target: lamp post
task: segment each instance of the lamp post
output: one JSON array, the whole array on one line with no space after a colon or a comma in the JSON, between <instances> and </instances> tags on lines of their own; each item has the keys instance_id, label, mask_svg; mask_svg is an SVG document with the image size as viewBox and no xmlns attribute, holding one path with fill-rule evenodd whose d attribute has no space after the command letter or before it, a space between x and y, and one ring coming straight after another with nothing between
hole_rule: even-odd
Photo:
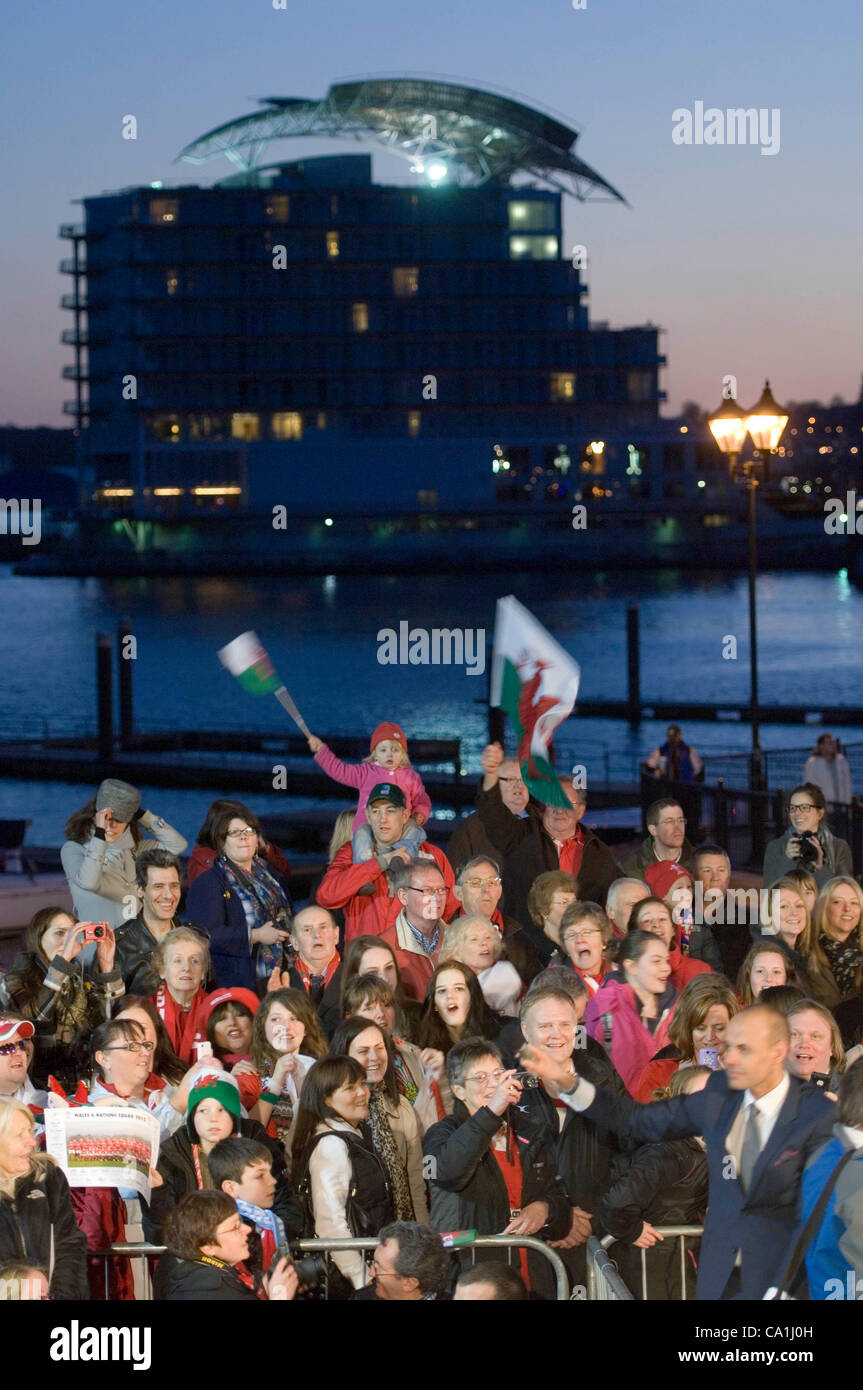
<instances>
[{"instance_id":1,"label":"lamp post","mask_svg":"<svg viewBox=\"0 0 863 1390\"><path fill-rule=\"evenodd\" d=\"M735 479L739 455L748 432L762 457L767 477L769 455L775 449L788 421L788 415L775 402L767 381L762 396L750 412L744 412L732 396L724 397L721 406L707 422L720 449L728 457L731 479ZM757 575L756 492L758 481L754 473L754 465L752 460L745 462L743 472L748 494L748 548L749 570L748 580L750 659L750 707L752 742L750 784L755 790L763 787L763 772L760 741L757 632L756 579Z\"/></svg>"}]
</instances>

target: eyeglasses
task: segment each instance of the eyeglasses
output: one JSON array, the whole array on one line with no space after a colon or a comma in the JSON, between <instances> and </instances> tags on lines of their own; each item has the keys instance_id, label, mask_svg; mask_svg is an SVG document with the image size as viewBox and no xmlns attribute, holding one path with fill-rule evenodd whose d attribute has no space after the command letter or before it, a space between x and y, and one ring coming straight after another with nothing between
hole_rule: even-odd
<instances>
[{"instance_id":1,"label":"eyeglasses","mask_svg":"<svg viewBox=\"0 0 863 1390\"><path fill-rule=\"evenodd\" d=\"M135 1053L147 1055L154 1050L154 1043L148 1041L143 1042L130 1042L120 1045L113 1045L105 1048L104 1051L120 1050Z\"/></svg>"},{"instance_id":2,"label":"eyeglasses","mask_svg":"<svg viewBox=\"0 0 863 1390\"><path fill-rule=\"evenodd\" d=\"M668 828L685 827L687 823L686 818L680 816L679 818L663 820L659 822L659 828Z\"/></svg>"},{"instance_id":3,"label":"eyeglasses","mask_svg":"<svg viewBox=\"0 0 863 1390\"><path fill-rule=\"evenodd\" d=\"M500 876L484 879L472 878L465 881L467 886L475 890L482 888L490 888L501 884L502 880Z\"/></svg>"},{"instance_id":4,"label":"eyeglasses","mask_svg":"<svg viewBox=\"0 0 863 1390\"><path fill-rule=\"evenodd\" d=\"M594 927L567 932L562 939L564 944L568 942L576 942L601 935L600 929L595 927Z\"/></svg>"},{"instance_id":5,"label":"eyeglasses","mask_svg":"<svg viewBox=\"0 0 863 1390\"><path fill-rule=\"evenodd\" d=\"M479 1085L484 1085L490 1081L499 1082L506 1072L502 1069L489 1073L485 1072L475 1073L465 1077L465 1081L471 1081Z\"/></svg>"},{"instance_id":6,"label":"eyeglasses","mask_svg":"<svg viewBox=\"0 0 863 1390\"><path fill-rule=\"evenodd\" d=\"M509 777L499 777L498 782L513 782L525 787L526 785L520 776L513 776Z\"/></svg>"},{"instance_id":7,"label":"eyeglasses","mask_svg":"<svg viewBox=\"0 0 863 1390\"><path fill-rule=\"evenodd\" d=\"M259 833L251 827L247 826L239 830L227 832L227 838L239 838L254 837Z\"/></svg>"},{"instance_id":8,"label":"eyeglasses","mask_svg":"<svg viewBox=\"0 0 863 1390\"><path fill-rule=\"evenodd\" d=\"M243 1220L239 1219L227 1229L217 1229L215 1233L216 1238L220 1240L225 1236L242 1233L245 1229Z\"/></svg>"},{"instance_id":9,"label":"eyeglasses","mask_svg":"<svg viewBox=\"0 0 863 1390\"><path fill-rule=\"evenodd\" d=\"M0 1056L7 1056L12 1055L19 1050L26 1053L26 1043L20 1040L11 1042L6 1044L0 1045Z\"/></svg>"},{"instance_id":10,"label":"eyeglasses","mask_svg":"<svg viewBox=\"0 0 863 1390\"><path fill-rule=\"evenodd\" d=\"M407 890L419 892L425 900L430 900L434 898L446 898L449 890L445 887L433 889L427 889L413 885L407 885Z\"/></svg>"},{"instance_id":11,"label":"eyeglasses","mask_svg":"<svg viewBox=\"0 0 863 1390\"><path fill-rule=\"evenodd\" d=\"M797 812L806 813L818 809L813 803L799 803L795 804L789 804L789 813L793 814Z\"/></svg>"}]
</instances>

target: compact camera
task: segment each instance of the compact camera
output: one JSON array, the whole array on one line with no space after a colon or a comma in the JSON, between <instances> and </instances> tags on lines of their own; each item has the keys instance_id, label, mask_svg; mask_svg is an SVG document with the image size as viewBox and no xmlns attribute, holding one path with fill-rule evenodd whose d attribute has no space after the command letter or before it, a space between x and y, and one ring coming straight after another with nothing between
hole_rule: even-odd
<instances>
[{"instance_id":1,"label":"compact camera","mask_svg":"<svg viewBox=\"0 0 863 1390\"><path fill-rule=\"evenodd\" d=\"M81 924L84 926L83 943L96 942L106 939L111 926L107 922L100 923L89 923Z\"/></svg>"}]
</instances>

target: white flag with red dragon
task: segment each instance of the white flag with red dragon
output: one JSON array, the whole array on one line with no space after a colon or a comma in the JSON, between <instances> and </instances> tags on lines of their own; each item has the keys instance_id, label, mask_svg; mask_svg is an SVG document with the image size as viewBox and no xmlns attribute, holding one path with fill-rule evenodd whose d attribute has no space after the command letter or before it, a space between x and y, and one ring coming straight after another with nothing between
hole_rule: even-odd
<instances>
[{"instance_id":1,"label":"white flag with red dragon","mask_svg":"<svg viewBox=\"0 0 863 1390\"><path fill-rule=\"evenodd\" d=\"M549 755L549 746L556 728L572 712L579 688L580 667L559 644L512 595L497 601L492 674L491 705L503 708L512 720L518 739L518 757L524 781L533 795L542 803L569 808L570 804L562 791Z\"/></svg>"}]
</instances>

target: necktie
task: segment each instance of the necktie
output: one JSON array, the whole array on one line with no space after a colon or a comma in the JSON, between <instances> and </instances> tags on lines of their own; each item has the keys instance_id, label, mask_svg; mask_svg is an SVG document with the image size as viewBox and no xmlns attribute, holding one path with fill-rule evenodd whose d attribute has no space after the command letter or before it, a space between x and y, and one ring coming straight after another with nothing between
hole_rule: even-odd
<instances>
[{"instance_id":1,"label":"necktie","mask_svg":"<svg viewBox=\"0 0 863 1390\"><path fill-rule=\"evenodd\" d=\"M761 1138L759 1120L759 1111L756 1103L750 1102L748 1109L741 1153L739 1178L745 1192L749 1191L752 1175L761 1150Z\"/></svg>"},{"instance_id":2,"label":"necktie","mask_svg":"<svg viewBox=\"0 0 863 1390\"><path fill-rule=\"evenodd\" d=\"M309 985L308 992L311 1000L316 1006L320 1003L324 990L324 974L309 974Z\"/></svg>"}]
</instances>

